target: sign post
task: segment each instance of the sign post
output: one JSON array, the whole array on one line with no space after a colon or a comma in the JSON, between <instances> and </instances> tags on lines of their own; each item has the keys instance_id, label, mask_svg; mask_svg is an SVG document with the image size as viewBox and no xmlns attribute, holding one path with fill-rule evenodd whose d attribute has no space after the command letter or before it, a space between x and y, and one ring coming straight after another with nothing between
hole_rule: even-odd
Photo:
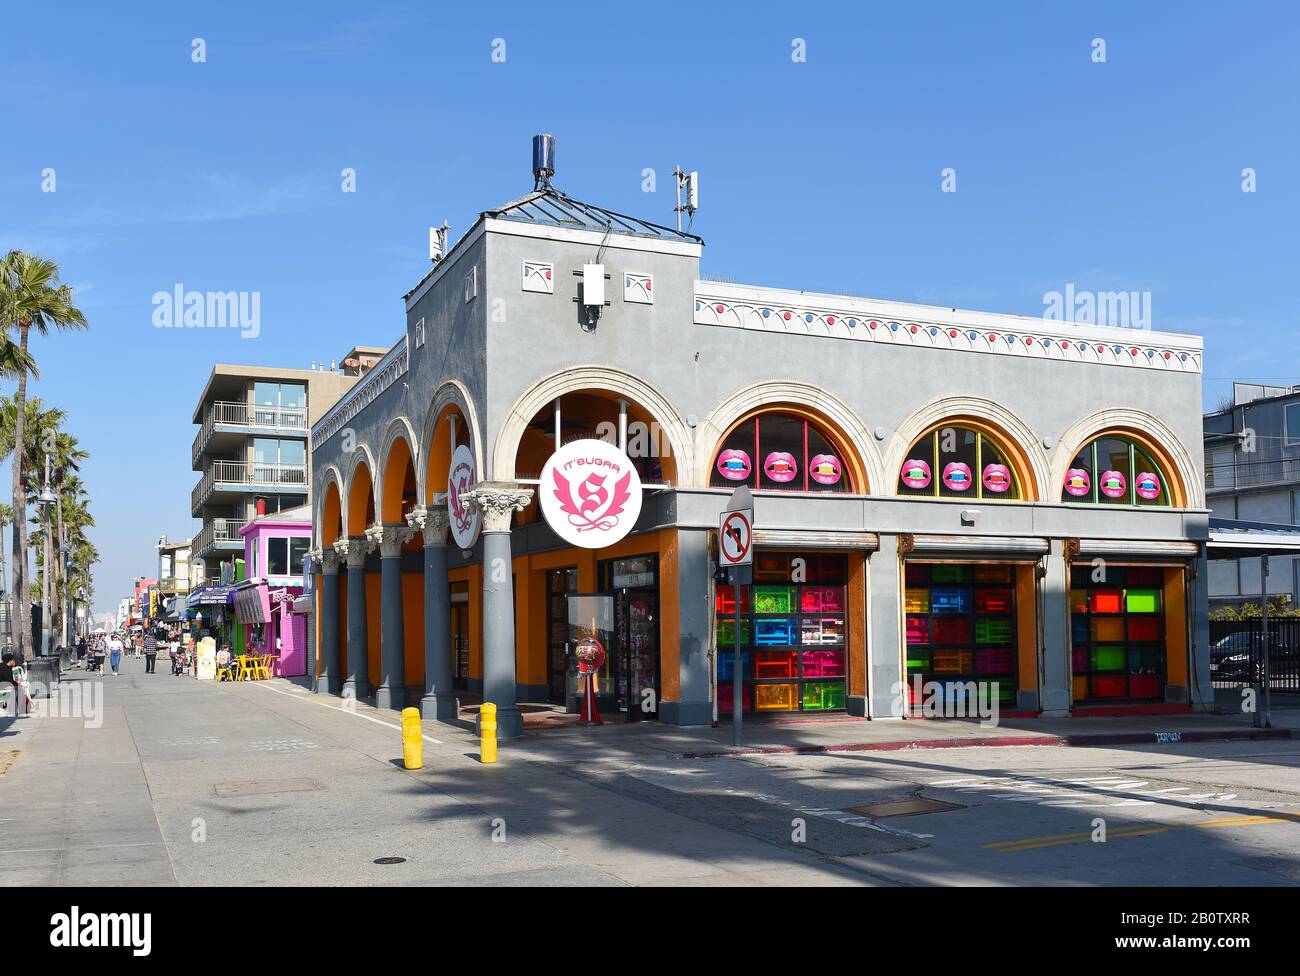
<instances>
[{"instance_id":1,"label":"sign post","mask_svg":"<svg viewBox=\"0 0 1300 976\"><path fill-rule=\"evenodd\" d=\"M726 509L720 517L719 538L720 563L727 568L733 592L734 627L732 708L733 712L733 746L739 747L742 743L743 684L741 614L741 586L752 583L752 546L753 504L752 493L743 484L735 489Z\"/></svg>"}]
</instances>

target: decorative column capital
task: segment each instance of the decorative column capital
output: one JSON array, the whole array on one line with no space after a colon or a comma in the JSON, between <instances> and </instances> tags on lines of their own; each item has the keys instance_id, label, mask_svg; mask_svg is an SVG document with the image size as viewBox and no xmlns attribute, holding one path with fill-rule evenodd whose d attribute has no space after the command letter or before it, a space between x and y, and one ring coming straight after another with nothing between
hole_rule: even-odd
<instances>
[{"instance_id":1,"label":"decorative column capital","mask_svg":"<svg viewBox=\"0 0 1300 976\"><path fill-rule=\"evenodd\" d=\"M334 548L337 554L346 561L348 568L364 567L365 557L374 549L373 543L365 536L355 536L338 539L334 544Z\"/></svg>"},{"instance_id":2,"label":"decorative column capital","mask_svg":"<svg viewBox=\"0 0 1300 976\"><path fill-rule=\"evenodd\" d=\"M403 524L386 523L374 525L366 529L365 535L371 544L371 549L378 547L381 553L381 558L390 559L399 557L404 544L413 537L414 531L410 526Z\"/></svg>"},{"instance_id":3,"label":"decorative column capital","mask_svg":"<svg viewBox=\"0 0 1300 976\"><path fill-rule=\"evenodd\" d=\"M446 504L420 505L413 508L406 516L407 523L414 530L422 533L425 547L446 545L450 521Z\"/></svg>"},{"instance_id":4,"label":"decorative column capital","mask_svg":"<svg viewBox=\"0 0 1300 976\"><path fill-rule=\"evenodd\" d=\"M338 574L340 555L332 545L319 547L310 551L313 565L320 566L322 573L328 575Z\"/></svg>"},{"instance_id":5,"label":"decorative column capital","mask_svg":"<svg viewBox=\"0 0 1300 976\"><path fill-rule=\"evenodd\" d=\"M520 488L515 482L480 482L471 489L461 495L463 501L480 509L484 516L483 532L509 532L511 519L514 512L521 511L531 500L534 493L531 488Z\"/></svg>"}]
</instances>

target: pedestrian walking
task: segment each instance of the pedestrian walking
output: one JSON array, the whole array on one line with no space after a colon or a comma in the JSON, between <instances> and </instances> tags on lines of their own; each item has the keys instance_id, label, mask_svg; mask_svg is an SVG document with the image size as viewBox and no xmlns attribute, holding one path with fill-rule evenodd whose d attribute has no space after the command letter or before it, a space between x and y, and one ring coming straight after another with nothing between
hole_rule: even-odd
<instances>
[{"instance_id":1,"label":"pedestrian walking","mask_svg":"<svg viewBox=\"0 0 1300 976\"><path fill-rule=\"evenodd\" d=\"M106 639L101 635L96 641L93 650L93 663L92 672L102 674L104 665L106 650Z\"/></svg>"},{"instance_id":2,"label":"pedestrian walking","mask_svg":"<svg viewBox=\"0 0 1300 976\"><path fill-rule=\"evenodd\" d=\"M120 667L123 651L123 641L116 634L109 643L109 662L113 676L119 676L120 672Z\"/></svg>"},{"instance_id":3,"label":"pedestrian walking","mask_svg":"<svg viewBox=\"0 0 1300 976\"><path fill-rule=\"evenodd\" d=\"M155 673L155 668L157 652L157 639L153 631L149 631L146 635L143 642L143 648L146 666L145 671L146 675Z\"/></svg>"}]
</instances>

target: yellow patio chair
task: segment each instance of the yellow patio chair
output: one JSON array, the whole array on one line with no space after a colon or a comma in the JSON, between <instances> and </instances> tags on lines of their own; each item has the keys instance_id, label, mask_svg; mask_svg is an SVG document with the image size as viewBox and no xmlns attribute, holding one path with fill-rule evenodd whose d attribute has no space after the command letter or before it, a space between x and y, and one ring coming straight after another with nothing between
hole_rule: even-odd
<instances>
[{"instance_id":1,"label":"yellow patio chair","mask_svg":"<svg viewBox=\"0 0 1300 976\"><path fill-rule=\"evenodd\" d=\"M236 680L254 680L256 676L255 673L255 665L251 657L247 655L240 655L236 657L238 672L237 670Z\"/></svg>"},{"instance_id":2,"label":"yellow patio chair","mask_svg":"<svg viewBox=\"0 0 1300 976\"><path fill-rule=\"evenodd\" d=\"M269 656L265 655L261 655L253 658L253 674L254 680L269 680L271 676L268 665Z\"/></svg>"}]
</instances>

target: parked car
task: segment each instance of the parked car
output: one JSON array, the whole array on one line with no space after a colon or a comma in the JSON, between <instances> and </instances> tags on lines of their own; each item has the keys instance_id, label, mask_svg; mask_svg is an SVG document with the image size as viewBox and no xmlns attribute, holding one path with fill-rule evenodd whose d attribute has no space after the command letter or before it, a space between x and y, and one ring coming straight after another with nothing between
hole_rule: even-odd
<instances>
[{"instance_id":1,"label":"parked car","mask_svg":"<svg viewBox=\"0 0 1300 976\"><path fill-rule=\"evenodd\" d=\"M1259 656L1258 635L1243 631L1225 636L1213 645L1210 650L1211 678L1216 681L1235 681L1250 683L1262 680L1262 662L1255 659ZM1275 635L1271 638L1269 651L1271 675L1274 681L1283 677L1293 677L1300 673L1300 647L1295 644L1290 634Z\"/></svg>"}]
</instances>

